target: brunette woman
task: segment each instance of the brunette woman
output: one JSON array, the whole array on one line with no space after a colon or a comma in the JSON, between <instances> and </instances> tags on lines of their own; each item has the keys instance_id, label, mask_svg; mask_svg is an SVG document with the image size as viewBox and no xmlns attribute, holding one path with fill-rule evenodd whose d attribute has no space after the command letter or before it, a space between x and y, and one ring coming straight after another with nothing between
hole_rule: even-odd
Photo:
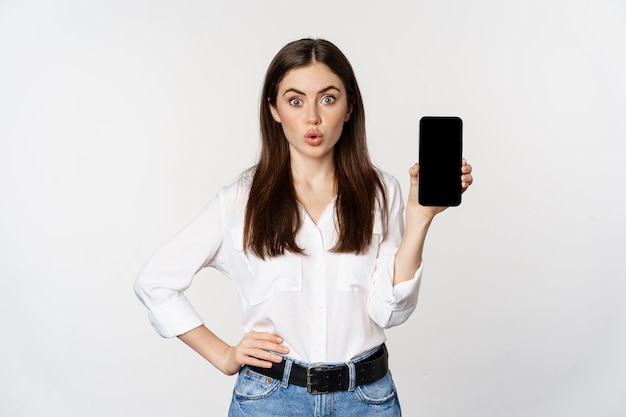
<instances>
[{"instance_id":1,"label":"brunette woman","mask_svg":"<svg viewBox=\"0 0 626 417\"><path fill-rule=\"evenodd\" d=\"M232 184L225 187L207 205L198 218L157 251L140 272L135 285L136 293L148 310L153 327L164 337L178 337L226 375L238 374L229 416L400 416L400 405L387 363L384 329L405 322L416 306L421 275L422 253L427 231L434 217L446 207L423 207L418 204L417 193L419 166L410 167L410 188L406 211L397 180L372 165L367 150L363 104L352 66L340 50L329 41L304 39L287 44L274 58L266 73L260 110L262 147L258 163ZM214 267L232 279L242 301L244 337L233 347L208 330L183 294L200 268ZM461 180L464 191L472 182L471 167L463 161Z\"/></svg>"}]
</instances>

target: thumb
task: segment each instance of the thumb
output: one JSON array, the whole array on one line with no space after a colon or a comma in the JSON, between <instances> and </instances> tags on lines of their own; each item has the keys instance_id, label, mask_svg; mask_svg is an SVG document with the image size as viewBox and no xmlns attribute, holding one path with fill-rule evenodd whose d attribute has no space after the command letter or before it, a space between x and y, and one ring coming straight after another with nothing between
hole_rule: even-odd
<instances>
[{"instance_id":1,"label":"thumb","mask_svg":"<svg viewBox=\"0 0 626 417\"><path fill-rule=\"evenodd\" d=\"M411 166L409 170L411 185L417 185L418 183L418 179L420 167L418 163L416 163L412 166Z\"/></svg>"},{"instance_id":2,"label":"thumb","mask_svg":"<svg viewBox=\"0 0 626 417\"><path fill-rule=\"evenodd\" d=\"M410 186L408 196L408 200L409 202L418 200L418 186L419 180L418 182L419 172L419 164L415 163L414 165L410 167L409 171L410 179Z\"/></svg>"}]
</instances>

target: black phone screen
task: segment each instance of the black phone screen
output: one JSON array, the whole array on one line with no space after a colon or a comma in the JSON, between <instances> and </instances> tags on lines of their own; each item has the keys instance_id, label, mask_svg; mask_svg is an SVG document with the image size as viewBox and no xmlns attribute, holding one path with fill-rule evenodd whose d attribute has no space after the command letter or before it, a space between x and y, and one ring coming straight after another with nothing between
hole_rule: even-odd
<instances>
[{"instance_id":1,"label":"black phone screen","mask_svg":"<svg viewBox=\"0 0 626 417\"><path fill-rule=\"evenodd\" d=\"M426 206L458 206L461 202L461 178L462 152L462 120L458 117L437 117L427 116L420 119L419 148L419 162L420 166L419 181L419 204Z\"/></svg>"}]
</instances>

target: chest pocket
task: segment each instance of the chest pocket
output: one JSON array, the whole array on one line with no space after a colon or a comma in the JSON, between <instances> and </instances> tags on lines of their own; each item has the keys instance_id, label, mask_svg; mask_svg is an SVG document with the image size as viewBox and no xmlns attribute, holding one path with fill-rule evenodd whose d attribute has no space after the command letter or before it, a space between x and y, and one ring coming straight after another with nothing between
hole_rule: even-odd
<instances>
[{"instance_id":1,"label":"chest pocket","mask_svg":"<svg viewBox=\"0 0 626 417\"><path fill-rule=\"evenodd\" d=\"M337 291L358 291L368 293L371 285L372 276L375 269L379 245L382 239L382 235L379 227L375 224L372 240L367 252L363 254L340 254L338 265Z\"/></svg>"},{"instance_id":2,"label":"chest pocket","mask_svg":"<svg viewBox=\"0 0 626 417\"><path fill-rule=\"evenodd\" d=\"M237 262L243 262L247 268L235 278L238 282L238 286L244 297L251 305L257 305L267 300L281 292L297 292L302 291L302 263L300 255L288 252L280 256L262 259L249 252L243 251L243 226L231 228L231 237L237 253Z\"/></svg>"}]
</instances>

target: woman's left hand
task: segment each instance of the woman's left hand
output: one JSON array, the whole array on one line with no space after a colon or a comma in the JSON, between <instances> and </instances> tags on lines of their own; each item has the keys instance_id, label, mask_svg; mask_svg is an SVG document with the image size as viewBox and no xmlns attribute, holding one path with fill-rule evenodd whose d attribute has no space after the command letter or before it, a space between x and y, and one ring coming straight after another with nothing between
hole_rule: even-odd
<instances>
[{"instance_id":1,"label":"woman's left hand","mask_svg":"<svg viewBox=\"0 0 626 417\"><path fill-rule=\"evenodd\" d=\"M412 207L416 210L418 210L424 215L431 218L448 208L445 206L423 206L419 204L418 196L419 194L419 183L418 178L420 169L419 164L415 163L409 170L410 178L410 188L408 197L407 208L408 209ZM461 178L462 194L466 191L473 182L472 167L463 157L462 161L461 172Z\"/></svg>"}]
</instances>

